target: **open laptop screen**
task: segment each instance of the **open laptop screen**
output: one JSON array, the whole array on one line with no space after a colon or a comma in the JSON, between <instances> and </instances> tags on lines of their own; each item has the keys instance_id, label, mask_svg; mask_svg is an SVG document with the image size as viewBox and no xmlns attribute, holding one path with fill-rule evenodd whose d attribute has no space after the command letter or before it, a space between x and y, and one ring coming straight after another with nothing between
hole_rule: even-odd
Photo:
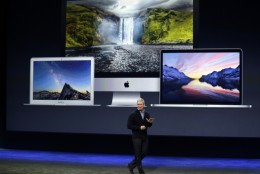
<instances>
[{"instance_id":1,"label":"open laptop screen","mask_svg":"<svg viewBox=\"0 0 260 174\"><path fill-rule=\"evenodd\" d=\"M160 91L160 104L233 104L242 104L242 49L195 49L193 50L165 50L161 51L161 68Z\"/></svg>"},{"instance_id":2,"label":"open laptop screen","mask_svg":"<svg viewBox=\"0 0 260 174\"><path fill-rule=\"evenodd\" d=\"M69 57L71 58L63 57L38 57L36 58L31 58L30 71L30 104L53 105L93 105L94 101L94 57Z\"/></svg>"}]
</instances>

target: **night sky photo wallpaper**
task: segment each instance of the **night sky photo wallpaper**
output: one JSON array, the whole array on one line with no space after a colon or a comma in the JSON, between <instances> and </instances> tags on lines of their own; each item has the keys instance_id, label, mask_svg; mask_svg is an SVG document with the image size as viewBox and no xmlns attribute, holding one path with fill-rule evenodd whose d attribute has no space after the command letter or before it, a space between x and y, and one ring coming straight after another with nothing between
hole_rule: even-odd
<instances>
[{"instance_id":1,"label":"night sky photo wallpaper","mask_svg":"<svg viewBox=\"0 0 260 174\"><path fill-rule=\"evenodd\" d=\"M91 81L90 68L90 61L34 61L33 72L33 99L38 100L90 100L90 93L91 89L90 85Z\"/></svg>"}]
</instances>

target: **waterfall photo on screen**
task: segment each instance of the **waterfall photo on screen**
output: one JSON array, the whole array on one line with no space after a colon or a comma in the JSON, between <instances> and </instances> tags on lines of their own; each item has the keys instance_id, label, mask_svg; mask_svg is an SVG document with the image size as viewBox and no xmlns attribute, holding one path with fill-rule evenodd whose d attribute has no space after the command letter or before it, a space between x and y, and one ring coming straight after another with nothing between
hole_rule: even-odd
<instances>
[{"instance_id":1,"label":"waterfall photo on screen","mask_svg":"<svg viewBox=\"0 0 260 174\"><path fill-rule=\"evenodd\" d=\"M68 0L66 4L66 47L65 52L66 56L93 56L95 59L95 72L124 72L128 73L135 72L159 72L160 68L160 51L163 49L189 49L193 48L193 0L104 0Z\"/></svg>"}]
</instances>

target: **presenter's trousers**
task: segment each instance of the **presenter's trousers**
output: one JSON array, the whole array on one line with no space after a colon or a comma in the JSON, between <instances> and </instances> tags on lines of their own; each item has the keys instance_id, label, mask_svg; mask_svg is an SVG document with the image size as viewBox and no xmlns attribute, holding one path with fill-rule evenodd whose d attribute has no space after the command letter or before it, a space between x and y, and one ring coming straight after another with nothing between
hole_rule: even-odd
<instances>
[{"instance_id":1,"label":"presenter's trousers","mask_svg":"<svg viewBox=\"0 0 260 174\"><path fill-rule=\"evenodd\" d=\"M135 157L131 163L129 165L132 167L130 168L135 168L137 165L138 169L138 170L142 170L142 159L147 155L148 147L148 136L146 135L132 135L132 139L134 150Z\"/></svg>"}]
</instances>

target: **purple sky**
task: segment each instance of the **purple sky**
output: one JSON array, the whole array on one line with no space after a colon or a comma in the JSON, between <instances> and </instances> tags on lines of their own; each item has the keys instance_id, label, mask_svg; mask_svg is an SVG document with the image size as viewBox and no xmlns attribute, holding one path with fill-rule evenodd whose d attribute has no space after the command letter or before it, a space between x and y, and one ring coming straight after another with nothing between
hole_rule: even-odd
<instances>
[{"instance_id":1,"label":"purple sky","mask_svg":"<svg viewBox=\"0 0 260 174\"><path fill-rule=\"evenodd\" d=\"M239 53L230 53L224 52L222 53L164 53L163 65L166 65L171 66L178 69L179 71L184 73L188 76L192 78L199 78L203 75L206 75L214 71L219 71L225 68L236 68L239 64L240 60Z\"/></svg>"}]
</instances>

